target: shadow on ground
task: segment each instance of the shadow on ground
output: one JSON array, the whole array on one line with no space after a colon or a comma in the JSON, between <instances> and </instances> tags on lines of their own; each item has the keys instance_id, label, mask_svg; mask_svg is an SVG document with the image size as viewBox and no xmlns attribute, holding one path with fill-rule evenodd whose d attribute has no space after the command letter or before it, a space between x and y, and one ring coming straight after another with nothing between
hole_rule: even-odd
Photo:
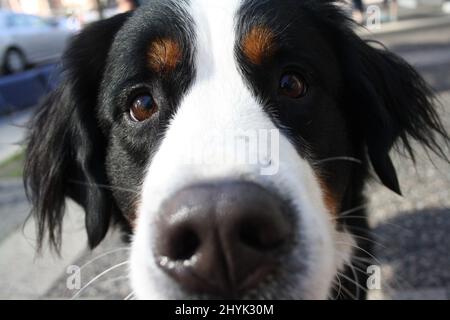
<instances>
[{"instance_id":1,"label":"shadow on ground","mask_svg":"<svg viewBox=\"0 0 450 320\"><path fill-rule=\"evenodd\" d=\"M399 212L394 218L381 222L374 230L375 238L377 243L375 247L376 257L383 266L383 277L382 282L387 292L407 292L413 290L417 292L421 290L426 291L433 287L435 298L449 298L450 286L450 208L430 208L416 211ZM391 297L402 297L395 293Z\"/></svg>"}]
</instances>

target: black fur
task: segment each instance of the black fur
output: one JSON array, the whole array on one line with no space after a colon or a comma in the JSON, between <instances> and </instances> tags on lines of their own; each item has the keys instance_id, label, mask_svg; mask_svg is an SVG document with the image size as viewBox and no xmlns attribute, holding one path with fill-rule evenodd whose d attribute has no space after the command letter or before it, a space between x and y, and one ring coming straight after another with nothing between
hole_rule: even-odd
<instances>
[{"instance_id":1,"label":"black fur","mask_svg":"<svg viewBox=\"0 0 450 320\"><path fill-rule=\"evenodd\" d=\"M68 49L63 62L64 80L56 91L49 96L38 111L31 123L24 175L26 189L33 206L33 213L38 223L38 242L40 247L47 230L50 242L58 250L61 242L61 230L66 197L71 197L86 209L86 225L90 247L95 247L104 237L109 227L112 215L118 216L114 201L109 191L100 187L108 184L104 165L106 148L106 140L99 128L95 114L101 80L103 76L106 60L114 35L130 15L124 14L89 26L73 41Z\"/></svg>"},{"instance_id":2,"label":"black fur","mask_svg":"<svg viewBox=\"0 0 450 320\"><path fill-rule=\"evenodd\" d=\"M133 14L125 14L94 24L86 29L73 41L64 58L64 80L56 91L47 98L31 124L24 179L33 207L32 213L38 222L39 240L41 246L47 231L50 242L58 249L61 242L61 231L65 197L71 197L86 210L86 225L90 246L95 247L104 237L111 223L118 222L129 231L134 198L131 189L140 182L142 170L164 134L164 130L195 73L192 58L188 25L184 25L189 19L178 20L163 1L153 1L151 7L144 7ZM256 23L263 22L277 31L277 55L260 66L252 66L245 58L240 47L236 46L236 54L249 86L265 103L266 110L273 120L296 145L300 153L318 166L327 183L340 200L340 211L344 212L364 205L363 187L367 180L371 165L383 184L399 194L400 185L388 152L400 141L414 160L412 142L416 141L446 159L442 146L450 141L435 110L433 93L417 72L402 59L361 39L354 33L352 22L330 0L316 1L257 1L247 0L239 13L238 32L242 33ZM149 73L144 66L146 43L163 33L169 33L183 44L183 63L169 76L162 77ZM151 87L158 100L168 108L161 111L159 118L140 128L132 127L125 116L128 100L136 88ZM276 96L270 85L285 66L296 66L296 71L304 75L309 84L309 95L300 101L294 102ZM358 257L370 260L371 244L365 209L361 208L339 218L340 226L358 236L357 244L367 252L356 251L354 263L359 264ZM367 275L349 268L346 275L364 286ZM359 159L361 163L338 161L321 163L321 159L346 156ZM365 295L354 283L342 280L353 295L361 299ZM340 298L353 298L342 292Z\"/></svg>"}]
</instances>

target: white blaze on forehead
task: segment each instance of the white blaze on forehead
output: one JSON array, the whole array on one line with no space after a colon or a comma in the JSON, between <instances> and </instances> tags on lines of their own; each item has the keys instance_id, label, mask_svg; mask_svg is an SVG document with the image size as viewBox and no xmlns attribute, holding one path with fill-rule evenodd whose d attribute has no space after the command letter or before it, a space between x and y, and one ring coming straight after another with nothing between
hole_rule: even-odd
<instances>
[{"instance_id":1,"label":"white blaze on forehead","mask_svg":"<svg viewBox=\"0 0 450 320\"><path fill-rule=\"evenodd\" d=\"M238 165L228 162L218 165L228 154L223 152L224 146L214 133L225 132L277 129L256 97L252 95L239 71L234 51L236 44L236 15L241 4L240 0L217 1L209 0L190 0L187 9L195 24L196 38L193 44L196 54L195 62L196 76L190 88L183 98L161 141L159 149L155 150L144 179L135 235L133 242L131 261L131 276L133 288L139 298L170 298L179 291L156 265L152 253L154 220L163 201L176 191L191 184L218 179L237 179L245 177L263 185L273 186L285 197L290 199L301 218L301 233L310 254L309 269L308 274L302 275L302 296L312 298L325 298L330 284L336 272L336 264L333 241L334 230L322 200L320 187L309 164L297 154L295 147L281 134L279 140L279 171L276 175L265 177L261 176L258 165ZM190 152L207 150L212 165L188 165L185 160L190 157ZM301 256L305 252L297 252L295 258L304 263Z\"/></svg>"},{"instance_id":2,"label":"white blaze on forehead","mask_svg":"<svg viewBox=\"0 0 450 320\"><path fill-rule=\"evenodd\" d=\"M247 87L241 74L235 57L236 35L235 19L241 3L240 0L217 1L203 0L191 0L192 13L196 26L196 63L195 68L197 73L195 82L181 105L179 117L183 112L191 112L190 118L200 117L204 119L210 119L215 122L207 124L210 128L231 129L269 129L275 127L262 111L261 107ZM251 121L258 124L252 126Z\"/></svg>"},{"instance_id":3,"label":"white blaze on forehead","mask_svg":"<svg viewBox=\"0 0 450 320\"><path fill-rule=\"evenodd\" d=\"M169 194L173 189L182 187L179 183L187 184L193 180L228 177L232 173L237 174L235 163L226 160L235 156L231 151L227 153L222 142L217 138L222 135L227 137L234 132L249 133L277 129L248 88L239 70L234 51L236 43L235 18L241 4L240 0L219 1L201 0L191 0L187 10L192 16L195 26L195 66L196 76L190 88L181 101L177 111L165 133L160 148L156 153L149 170L149 175L157 175L159 179L166 181L168 177L177 176L178 183L160 184L160 193ZM198 157L201 152L207 153L208 162L215 165L202 165L190 160ZM243 171L250 170L242 166ZM165 170L157 170L158 167Z\"/></svg>"},{"instance_id":4,"label":"white blaze on forehead","mask_svg":"<svg viewBox=\"0 0 450 320\"><path fill-rule=\"evenodd\" d=\"M212 76L228 76L232 75L237 81L236 66L234 59L235 33L235 17L240 5L240 0L219 1L199 0L192 0L190 12L195 23L196 35L197 81L202 81L206 80Z\"/></svg>"}]
</instances>

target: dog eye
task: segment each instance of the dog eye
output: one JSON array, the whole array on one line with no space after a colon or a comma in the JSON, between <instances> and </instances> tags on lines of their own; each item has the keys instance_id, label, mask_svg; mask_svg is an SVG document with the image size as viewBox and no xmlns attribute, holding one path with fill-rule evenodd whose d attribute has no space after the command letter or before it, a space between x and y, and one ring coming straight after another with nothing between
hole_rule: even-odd
<instances>
[{"instance_id":1,"label":"dog eye","mask_svg":"<svg viewBox=\"0 0 450 320\"><path fill-rule=\"evenodd\" d=\"M290 74L285 74L281 77L279 85L279 93L290 98L297 99L302 97L306 94L307 90L307 86L303 79L299 75L292 73L288 73Z\"/></svg>"},{"instance_id":2,"label":"dog eye","mask_svg":"<svg viewBox=\"0 0 450 320\"><path fill-rule=\"evenodd\" d=\"M150 118L154 114L156 113L158 109L156 103L151 95L145 94L136 97L133 101L130 110L130 116L133 121L140 122L144 121Z\"/></svg>"}]
</instances>

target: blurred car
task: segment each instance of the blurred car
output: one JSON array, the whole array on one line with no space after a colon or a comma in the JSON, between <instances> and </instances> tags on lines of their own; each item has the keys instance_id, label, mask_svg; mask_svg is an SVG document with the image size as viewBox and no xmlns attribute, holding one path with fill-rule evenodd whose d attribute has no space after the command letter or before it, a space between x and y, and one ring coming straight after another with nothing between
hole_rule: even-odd
<instances>
[{"instance_id":1,"label":"blurred car","mask_svg":"<svg viewBox=\"0 0 450 320\"><path fill-rule=\"evenodd\" d=\"M40 63L54 61L60 57L69 39L73 32L66 28L63 28L58 25L37 16L16 13L0 10L0 68L3 73L14 73L22 71L28 66Z\"/></svg>"},{"instance_id":2,"label":"blurred car","mask_svg":"<svg viewBox=\"0 0 450 320\"><path fill-rule=\"evenodd\" d=\"M449 1L447 0L392 0L388 0L388 3L397 3L401 8L413 10L438 11L442 11L444 4ZM373 5L381 5L386 2L383 0L365 0L363 1L366 6Z\"/></svg>"}]
</instances>

